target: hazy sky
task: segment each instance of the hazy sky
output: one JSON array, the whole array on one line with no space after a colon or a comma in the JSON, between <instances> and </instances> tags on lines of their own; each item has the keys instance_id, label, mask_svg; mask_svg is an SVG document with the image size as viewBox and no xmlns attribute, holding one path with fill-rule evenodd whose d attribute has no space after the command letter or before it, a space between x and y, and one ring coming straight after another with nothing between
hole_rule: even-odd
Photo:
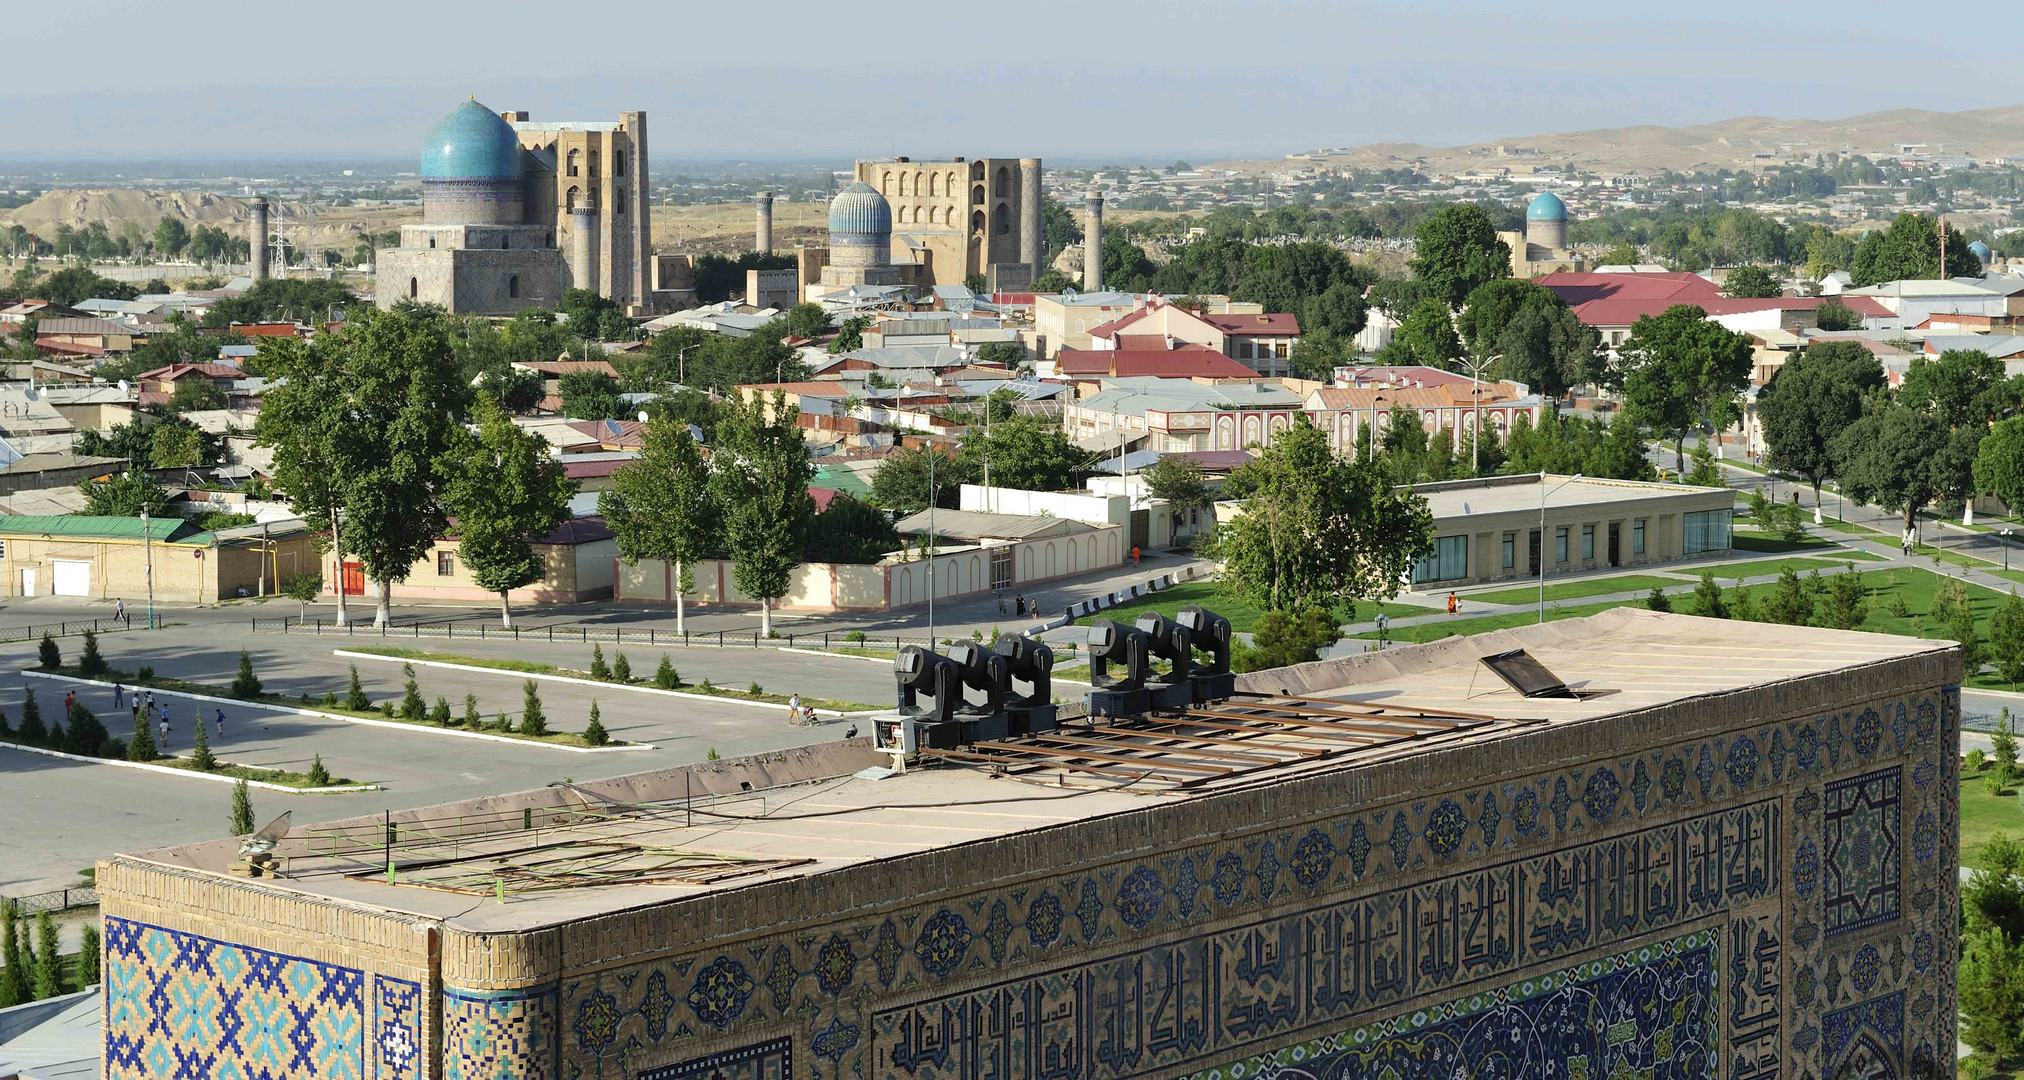
<instances>
[{"instance_id":1,"label":"hazy sky","mask_svg":"<svg viewBox=\"0 0 2024 1080\"><path fill-rule=\"evenodd\" d=\"M606 0L575 4L368 0L312 5L217 0L200 6L105 0L37 9L35 38L76 48L13 47L0 71L0 114L14 118L8 152L75 156L263 154L407 155L434 117L470 93L496 108L527 108L539 118L603 118L632 107L648 109L654 158L908 153L1037 153L1054 156L1266 154L1382 139L1453 143L1546 131L1643 123L1684 124L1747 114L1828 118L1893 107L1972 108L2024 102L2024 69L1993 61L1971 76L1958 21L1908 18L1903 4L1857 0L1833 6L1706 0L1693 8L1571 0L1505 4L1031 0L986 8L951 2L899 5L800 0L724 5ZM983 66L941 61L941 57L989 57Z\"/></svg>"}]
</instances>

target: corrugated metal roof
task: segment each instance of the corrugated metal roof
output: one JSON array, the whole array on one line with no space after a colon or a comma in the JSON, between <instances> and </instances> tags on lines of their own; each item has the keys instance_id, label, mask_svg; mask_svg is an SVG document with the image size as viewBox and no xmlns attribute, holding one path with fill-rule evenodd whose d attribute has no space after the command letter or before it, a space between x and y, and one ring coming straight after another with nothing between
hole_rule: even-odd
<instances>
[{"instance_id":1,"label":"corrugated metal roof","mask_svg":"<svg viewBox=\"0 0 2024 1080\"><path fill-rule=\"evenodd\" d=\"M83 515L58 515L46 516L0 515L0 535L84 537L102 539L139 540L145 535L141 518ZM159 543L186 538L199 530L180 517L150 518L146 524L146 533Z\"/></svg>"}]
</instances>

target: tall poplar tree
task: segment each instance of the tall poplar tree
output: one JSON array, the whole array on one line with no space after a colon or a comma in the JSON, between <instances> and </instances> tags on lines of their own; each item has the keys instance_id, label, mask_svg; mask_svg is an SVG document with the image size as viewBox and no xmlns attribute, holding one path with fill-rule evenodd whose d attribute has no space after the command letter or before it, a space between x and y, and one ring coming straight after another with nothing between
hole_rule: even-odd
<instances>
[{"instance_id":1,"label":"tall poplar tree","mask_svg":"<svg viewBox=\"0 0 2024 1080\"><path fill-rule=\"evenodd\" d=\"M541 540L569 520L569 502L577 487L560 463L549 456L545 439L520 429L490 395L481 395L476 411L477 433L460 431L455 437L443 500L459 542L458 554L481 587L500 595L502 625L511 628L509 591L540 580L544 567L531 542Z\"/></svg>"},{"instance_id":2,"label":"tall poplar tree","mask_svg":"<svg viewBox=\"0 0 2024 1080\"><path fill-rule=\"evenodd\" d=\"M615 536L620 557L630 566L642 559L662 560L673 568L678 633L685 631L685 595L693 586L693 565L716 550L720 521L710 482L710 468L684 420L664 416L649 423L640 457L614 473L610 487L599 495L599 509Z\"/></svg>"},{"instance_id":3,"label":"tall poplar tree","mask_svg":"<svg viewBox=\"0 0 2024 1080\"><path fill-rule=\"evenodd\" d=\"M803 561L808 525L814 514L814 502L807 489L814 471L797 425L798 409L785 405L784 396L776 393L773 400L732 401L719 428L720 444L711 477L718 505L724 508L724 545L729 549L736 588L761 603L761 633L771 636L772 605L789 590L794 569Z\"/></svg>"}]
</instances>

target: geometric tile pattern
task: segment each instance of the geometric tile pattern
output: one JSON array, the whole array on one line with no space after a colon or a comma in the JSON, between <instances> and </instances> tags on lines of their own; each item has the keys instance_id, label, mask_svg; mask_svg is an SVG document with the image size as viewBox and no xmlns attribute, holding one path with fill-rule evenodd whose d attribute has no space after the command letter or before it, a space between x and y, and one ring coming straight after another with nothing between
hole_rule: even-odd
<instances>
[{"instance_id":1,"label":"geometric tile pattern","mask_svg":"<svg viewBox=\"0 0 2024 1080\"><path fill-rule=\"evenodd\" d=\"M379 1061L378 1080L417 1080L421 1071L422 1031L420 1014L421 988L417 983L380 976L377 980L375 1039Z\"/></svg>"},{"instance_id":2,"label":"geometric tile pattern","mask_svg":"<svg viewBox=\"0 0 2024 1080\"><path fill-rule=\"evenodd\" d=\"M783 1038L644 1071L639 1076L639 1080L792 1080L791 1041Z\"/></svg>"},{"instance_id":3,"label":"geometric tile pattern","mask_svg":"<svg viewBox=\"0 0 2024 1080\"><path fill-rule=\"evenodd\" d=\"M1190 1080L1235 1080L1252 1077L1387 1077L1399 1080L1447 1080L1459 1076L1524 1078L1528 1080L1595 1080L1618 1076L1668 1080L1711 1080L1720 1075L1719 1028L1721 959L1717 931L1707 930L1480 993L1440 1007L1419 1010L1196 1073ZM920 1076L949 1076L953 1073L923 1070Z\"/></svg>"},{"instance_id":4,"label":"geometric tile pattern","mask_svg":"<svg viewBox=\"0 0 2024 1080\"><path fill-rule=\"evenodd\" d=\"M1901 1075L1896 1064L1904 1060L1903 1045L1905 998L1902 991L1830 1012L1823 1019L1825 1057L1832 1076L1860 1077L1864 1080L1886 1080Z\"/></svg>"},{"instance_id":5,"label":"geometric tile pattern","mask_svg":"<svg viewBox=\"0 0 2024 1080\"><path fill-rule=\"evenodd\" d=\"M112 917L104 918L107 958L103 989L105 1075L113 1080L144 1077L231 1080L362 1080L366 1077L364 975L358 970L310 961Z\"/></svg>"},{"instance_id":6,"label":"geometric tile pattern","mask_svg":"<svg viewBox=\"0 0 2024 1080\"><path fill-rule=\"evenodd\" d=\"M559 1060L560 1044L555 986L530 989L486 992L445 987L444 994L444 1080L557 1080L560 1074Z\"/></svg>"},{"instance_id":7,"label":"geometric tile pattern","mask_svg":"<svg viewBox=\"0 0 2024 1080\"><path fill-rule=\"evenodd\" d=\"M1893 767L1827 784L1823 800L1824 837L1823 851L1824 931L1829 938L1896 919L1900 910L1900 767Z\"/></svg>"}]
</instances>

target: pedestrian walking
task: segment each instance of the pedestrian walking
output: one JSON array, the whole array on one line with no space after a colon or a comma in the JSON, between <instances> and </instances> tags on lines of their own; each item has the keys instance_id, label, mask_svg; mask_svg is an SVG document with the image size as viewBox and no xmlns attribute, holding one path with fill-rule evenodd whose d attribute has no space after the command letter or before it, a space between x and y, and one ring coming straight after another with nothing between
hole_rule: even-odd
<instances>
[{"instance_id":1,"label":"pedestrian walking","mask_svg":"<svg viewBox=\"0 0 2024 1080\"><path fill-rule=\"evenodd\" d=\"M159 722L159 750L164 753L168 753L171 729L171 725L165 715Z\"/></svg>"},{"instance_id":2,"label":"pedestrian walking","mask_svg":"<svg viewBox=\"0 0 2024 1080\"><path fill-rule=\"evenodd\" d=\"M1002 592L994 595L997 603L998 612L1001 616L1006 613L1006 606L1005 599Z\"/></svg>"},{"instance_id":3,"label":"pedestrian walking","mask_svg":"<svg viewBox=\"0 0 2024 1080\"><path fill-rule=\"evenodd\" d=\"M116 598L115 611L115 617L117 621L125 622L125 607L123 599Z\"/></svg>"},{"instance_id":4,"label":"pedestrian walking","mask_svg":"<svg viewBox=\"0 0 2024 1080\"><path fill-rule=\"evenodd\" d=\"M120 683L115 682L113 687L114 691L115 704L115 708L124 706L124 690Z\"/></svg>"},{"instance_id":5,"label":"pedestrian walking","mask_svg":"<svg viewBox=\"0 0 2024 1080\"><path fill-rule=\"evenodd\" d=\"M76 701L76 693L73 691L67 693L64 702L64 712L66 717L75 711Z\"/></svg>"},{"instance_id":6,"label":"pedestrian walking","mask_svg":"<svg viewBox=\"0 0 2024 1080\"><path fill-rule=\"evenodd\" d=\"M1015 594L1014 602L1015 616L1024 616L1026 605L1023 595L1019 595Z\"/></svg>"},{"instance_id":7,"label":"pedestrian walking","mask_svg":"<svg viewBox=\"0 0 2024 1080\"><path fill-rule=\"evenodd\" d=\"M214 725L216 733L216 739L222 742L225 735L225 715L222 708L217 708Z\"/></svg>"},{"instance_id":8,"label":"pedestrian walking","mask_svg":"<svg viewBox=\"0 0 2024 1080\"><path fill-rule=\"evenodd\" d=\"M131 700L131 713L133 721L137 724L141 721L141 702L139 696L135 695Z\"/></svg>"},{"instance_id":9,"label":"pedestrian walking","mask_svg":"<svg viewBox=\"0 0 2024 1080\"><path fill-rule=\"evenodd\" d=\"M1452 590L1447 597L1447 614L1452 615L1457 614L1459 609L1458 597Z\"/></svg>"}]
</instances>

